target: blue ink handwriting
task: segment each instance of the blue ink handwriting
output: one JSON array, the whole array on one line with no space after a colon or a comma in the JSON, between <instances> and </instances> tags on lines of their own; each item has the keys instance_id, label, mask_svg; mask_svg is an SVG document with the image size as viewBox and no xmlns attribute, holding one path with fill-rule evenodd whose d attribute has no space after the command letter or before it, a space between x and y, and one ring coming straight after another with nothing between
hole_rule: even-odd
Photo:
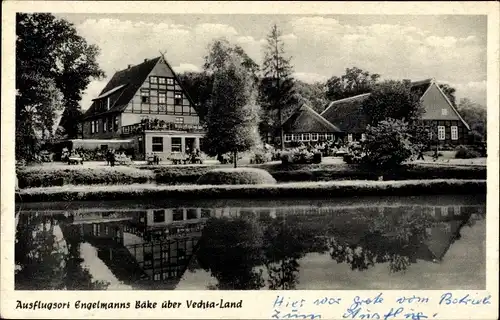
<instances>
[{"instance_id":1,"label":"blue ink handwriting","mask_svg":"<svg viewBox=\"0 0 500 320\"><path fill-rule=\"evenodd\" d=\"M468 293L464 296L453 296L453 294L449 292L442 295L441 296L439 303L439 305L453 305L457 304L464 305L482 305L491 304L491 295L484 297L476 298L472 298Z\"/></svg>"}]
</instances>

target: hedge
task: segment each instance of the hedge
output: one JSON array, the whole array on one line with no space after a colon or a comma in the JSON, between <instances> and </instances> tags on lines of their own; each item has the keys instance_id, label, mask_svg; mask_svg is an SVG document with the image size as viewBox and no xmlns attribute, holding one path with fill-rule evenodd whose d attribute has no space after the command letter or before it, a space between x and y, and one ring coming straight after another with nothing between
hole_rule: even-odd
<instances>
[{"instance_id":1,"label":"hedge","mask_svg":"<svg viewBox=\"0 0 500 320\"><path fill-rule=\"evenodd\" d=\"M67 168L47 167L31 167L23 168L17 171L17 176L20 188L57 186L70 185L112 184L122 184L145 183L151 182L155 180L155 174L150 170L140 170L136 168L128 167L98 167L92 168L76 166Z\"/></svg>"},{"instance_id":2,"label":"hedge","mask_svg":"<svg viewBox=\"0 0 500 320\"><path fill-rule=\"evenodd\" d=\"M214 166L156 166L149 169L143 169L131 167L103 167L91 168L74 166L69 168L41 167L28 167L19 169L17 173L20 188L71 185L112 184L128 184L154 182L171 185L182 184L195 184L202 175L214 169ZM385 172L378 172L368 171L354 165L340 164L293 164L289 165L275 164L254 165L251 167L267 170L279 183L288 182L347 180L378 180L381 175L384 180L439 179L486 179L486 166L466 166L432 165L419 164Z\"/></svg>"},{"instance_id":3,"label":"hedge","mask_svg":"<svg viewBox=\"0 0 500 320\"><path fill-rule=\"evenodd\" d=\"M201 176L197 181L197 184L202 185L235 185L258 184L273 184L277 182L268 171L256 168L221 168L209 171Z\"/></svg>"},{"instance_id":4,"label":"hedge","mask_svg":"<svg viewBox=\"0 0 500 320\"><path fill-rule=\"evenodd\" d=\"M209 185L171 186L145 185L115 186L71 186L25 189L20 191L17 195L19 200L23 202L78 201L85 201L149 199L204 199L231 198L235 199L254 198L322 198L365 196L406 196L446 194L486 194L486 180L406 180L404 181L347 181L275 184L269 185L225 185L221 186Z\"/></svg>"}]
</instances>

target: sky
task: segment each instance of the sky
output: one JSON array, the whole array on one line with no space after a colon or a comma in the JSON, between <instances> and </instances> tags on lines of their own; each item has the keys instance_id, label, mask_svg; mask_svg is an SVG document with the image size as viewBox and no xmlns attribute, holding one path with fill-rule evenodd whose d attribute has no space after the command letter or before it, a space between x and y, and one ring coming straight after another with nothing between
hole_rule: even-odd
<instances>
[{"instance_id":1,"label":"sky","mask_svg":"<svg viewBox=\"0 0 500 320\"><path fill-rule=\"evenodd\" d=\"M296 78L307 82L324 81L333 76L341 76L346 69L354 66L373 73L381 74L382 79L405 79L418 80L434 78L441 83L448 83L457 89L456 95L458 99L466 97L482 105L486 105L486 51L487 21L486 16L472 15L429 15L421 16L403 15L279 15L165 14L55 14L73 23L78 31L89 43L97 45L101 50L97 61L106 74L106 79L93 81L85 92L82 102L82 109L88 109L92 98L96 97L115 72L126 68L128 64L139 64L146 58L158 57L162 51L176 72L200 71L210 42L221 37L241 46L257 63L261 64L265 39L274 23L282 30L286 53L291 56Z\"/></svg>"}]
</instances>

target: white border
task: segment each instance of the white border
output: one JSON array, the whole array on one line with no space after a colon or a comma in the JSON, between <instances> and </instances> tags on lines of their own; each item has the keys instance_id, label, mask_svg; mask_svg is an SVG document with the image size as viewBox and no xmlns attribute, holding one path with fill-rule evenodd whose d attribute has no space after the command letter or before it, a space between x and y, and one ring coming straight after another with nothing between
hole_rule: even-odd
<instances>
[{"instance_id":1,"label":"white border","mask_svg":"<svg viewBox=\"0 0 500 320\"><path fill-rule=\"evenodd\" d=\"M38 12L135 13L168 13L211 14L215 13L270 14L424 14L447 14L488 15L488 89L488 150L487 239L487 291L463 292L453 291L453 294L492 295L491 304L480 307L463 306L439 307L435 304L419 310L439 313L438 319L498 319L498 179L499 85L499 4L495 2L283 2L167 2L72 2L12 1L3 3L2 18L2 80L1 137L2 141L1 160L2 193L1 204L1 258L1 302L0 315L4 318L44 318L48 319L71 318L173 318L182 319L205 318L241 318L266 319L272 316L272 303L278 294L297 299L329 295L351 299L356 295L375 295L375 291L339 291L245 292L189 291L163 292L153 291L101 292L13 291L14 217L14 148L14 97L15 87L14 66L15 12ZM59 311L40 310L15 312L15 300L73 301L80 300L122 301L149 300L183 300L192 298L218 300L222 297L233 300L244 299L243 309L205 309L166 309L144 310L140 313L135 309L110 311L96 310L86 312L81 310ZM386 302L402 294L428 295L432 300L444 292L439 291L420 291L416 292L384 291ZM328 306L307 311L323 312L323 318L340 318L348 303L339 307ZM372 311L382 311L394 305L383 304L381 308L373 306Z\"/></svg>"}]
</instances>

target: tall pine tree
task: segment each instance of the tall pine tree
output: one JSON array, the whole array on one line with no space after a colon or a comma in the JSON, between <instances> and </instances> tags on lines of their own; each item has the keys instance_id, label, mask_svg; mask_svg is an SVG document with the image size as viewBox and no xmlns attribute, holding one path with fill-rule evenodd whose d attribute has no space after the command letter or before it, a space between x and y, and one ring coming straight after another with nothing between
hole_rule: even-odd
<instances>
[{"instance_id":1,"label":"tall pine tree","mask_svg":"<svg viewBox=\"0 0 500 320\"><path fill-rule=\"evenodd\" d=\"M261 128L266 134L270 133L274 136L279 131L281 149L284 149L283 114L283 109L296 103L294 93L294 80L292 76L293 70L290 62L292 57L286 57L282 35L282 33L275 24L268 35L264 53L264 59L262 65L263 78L260 85L260 94L259 101L263 111L264 124Z\"/></svg>"}]
</instances>

